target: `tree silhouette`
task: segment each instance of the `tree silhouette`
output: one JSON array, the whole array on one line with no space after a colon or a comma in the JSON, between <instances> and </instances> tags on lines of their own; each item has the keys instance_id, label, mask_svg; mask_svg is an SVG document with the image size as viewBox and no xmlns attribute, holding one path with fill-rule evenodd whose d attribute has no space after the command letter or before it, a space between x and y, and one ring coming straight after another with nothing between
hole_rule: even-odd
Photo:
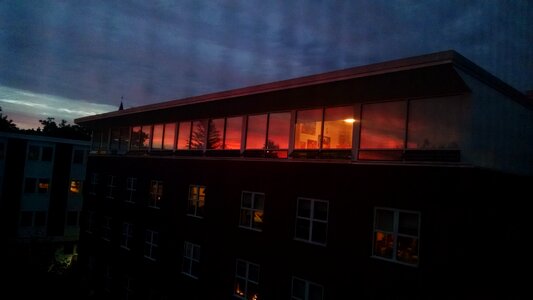
<instances>
[{"instance_id":1,"label":"tree silhouette","mask_svg":"<svg viewBox=\"0 0 533 300\"><path fill-rule=\"evenodd\" d=\"M209 120L209 132L207 142L207 149L222 149L222 136L220 132L216 127L216 126L212 120Z\"/></svg>"},{"instance_id":2,"label":"tree silhouette","mask_svg":"<svg viewBox=\"0 0 533 300\"><path fill-rule=\"evenodd\" d=\"M203 122L195 122L192 124L196 123L194 129L193 127L192 133L189 144L190 145L190 149L197 149L199 150L204 149L205 138L206 134L206 130L205 126Z\"/></svg>"},{"instance_id":3,"label":"tree silhouette","mask_svg":"<svg viewBox=\"0 0 533 300\"><path fill-rule=\"evenodd\" d=\"M8 119L8 116L2 114L2 109L0 106L0 131L17 131L19 130L15 123L10 119Z\"/></svg>"},{"instance_id":4,"label":"tree silhouette","mask_svg":"<svg viewBox=\"0 0 533 300\"><path fill-rule=\"evenodd\" d=\"M264 148L265 149L279 149L279 145L277 144L275 144L275 142L269 139L268 139L266 144Z\"/></svg>"}]
</instances>

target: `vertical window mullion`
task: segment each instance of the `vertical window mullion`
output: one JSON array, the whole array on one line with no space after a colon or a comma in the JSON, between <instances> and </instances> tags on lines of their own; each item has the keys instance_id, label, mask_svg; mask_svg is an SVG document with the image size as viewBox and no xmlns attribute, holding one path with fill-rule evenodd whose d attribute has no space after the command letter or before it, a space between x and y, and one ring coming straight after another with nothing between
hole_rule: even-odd
<instances>
[{"instance_id":1,"label":"vertical window mullion","mask_svg":"<svg viewBox=\"0 0 533 300\"><path fill-rule=\"evenodd\" d=\"M393 260L397 260L397 245L399 226L399 211L395 210L394 212L393 225Z\"/></svg>"},{"instance_id":2,"label":"vertical window mullion","mask_svg":"<svg viewBox=\"0 0 533 300\"><path fill-rule=\"evenodd\" d=\"M314 200L309 200L310 202L310 207L309 224L309 235L308 240L312 242L313 230L313 224L314 206Z\"/></svg>"},{"instance_id":3,"label":"vertical window mullion","mask_svg":"<svg viewBox=\"0 0 533 300\"><path fill-rule=\"evenodd\" d=\"M323 142L324 138L324 132L325 114L325 107L323 107L322 110L321 128L320 135L319 146L318 150L321 151L322 151Z\"/></svg>"},{"instance_id":4,"label":"vertical window mullion","mask_svg":"<svg viewBox=\"0 0 533 300\"><path fill-rule=\"evenodd\" d=\"M265 151L267 151L269 150L269 146L268 142L269 138L269 127L270 117L270 113L267 113L266 131L265 140Z\"/></svg>"}]
</instances>

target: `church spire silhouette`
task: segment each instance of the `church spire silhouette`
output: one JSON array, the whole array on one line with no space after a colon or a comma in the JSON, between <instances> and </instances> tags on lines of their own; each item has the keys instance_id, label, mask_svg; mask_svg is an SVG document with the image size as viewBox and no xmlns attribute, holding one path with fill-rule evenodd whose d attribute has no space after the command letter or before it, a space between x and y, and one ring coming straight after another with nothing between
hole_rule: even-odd
<instances>
[{"instance_id":1,"label":"church spire silhouette","mask_svg":"<svg viewBox=\"0 0 533 300\"><path fill-rule=\"evenodd\" d=\"M118 110L120 111L124 109L123 106L123 96L121 96L121 100L120 105Z\"/></svg>"}]
</instances>

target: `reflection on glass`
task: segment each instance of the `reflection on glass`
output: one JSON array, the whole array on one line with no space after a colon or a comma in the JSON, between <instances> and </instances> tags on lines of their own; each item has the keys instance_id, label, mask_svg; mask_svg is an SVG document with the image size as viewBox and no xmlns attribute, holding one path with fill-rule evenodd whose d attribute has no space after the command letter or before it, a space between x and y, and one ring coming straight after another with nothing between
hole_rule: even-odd
<instances>
[{"instance_id":1,"label":"reflection on glass","mask_svg":"<svg viewBox=\"0 0 533 300\"><path fill-rule=\"evenodd\" d=\"M289 140L290 132L290 122L291 114L287 112L283 113L271 113L269 116L268 134L267 149L288 149Z\"/></svg>"},{"instance_id":2,"label":"reflection on glass","mask_svg":"<svg viewBox=\"0 0 533 300\"><path fill-rule=\"evenodd\" d=\"M375 255L386 258L392 259L393 253L393 242L394 238L393 234L380 231L375 231L374 242L374 255Z\"/></svg>"},{"instance_id":3,"label":"reflection on glass","mask_svg":"<svg viewBox=\"0 0 533 300\"><path fill-rule=\"evenodd\" d=\"M209 120L209 130L207 144L207 149L222 149L223 147L223 141L224 125L225 121L222 117L221 119L213 119Z\"/></svg>"},{"instance_id":4,"label":"reflection on glass","mask_svg":"<svg viewBox=\"0 0 533 300\"><path fill-rule=\"evenodd\" d=\"M396 256L397 260L408 263L413 264L418 264L418 240L417 238L402 236L398 236L397 243L397 251Z\"/></svg>"},{"instance_id":5,"label":"reflection on glass","mask_svg":"<svg viewBox=\"0 0 533 300\"><path fill-rule=\"evenodd\" d=\"M163 124L156 124L158 125L154 125L153 129L152 148L153 149L160 149L162 148L163 130Z\"/></svg>"},{"instance_id":6,"label":"reflection on glass","mask_svg":"<svg viewBox=\"0 0 533 300\"><path fill-rule=\"evenodd\" d=\"M326 108L325 111L324 132L324 136L322 140L322 149L351 149L352 145L353 120L353 106L346 106L344 107Z\"/></svg>"},{"instance_id":7,"label":"reflection on glass","mask_svg":"<svg viewBox=\"0 0 533 300\"><path fill-rule=\"evenodd\" d=\"M131 139L131 149L134 150L139 150L141 143L140 141L141 137L141 126L134 126L133 128L132 126Z\"/></svg>"},{"instance_id":8,"label":"reflection on glass","mask_svg":"<svg viewBox=\"0 0 533 300\"><path fill-rule=\"evenodd\" d=\"M205 145L206 139L206 132L207 130L206 121L201 120L203 121L197 120L199 121L193 121L192 124L192 131L190 141L190 149L201 150L203 150Z\"/></svg>"},{"instance_id":9,"label":"reflection on glass","mask_svg":"<svg viewBox=\"0 0 533 300\"><path fill-rule=\"evenodd\" d=\"M178 141L177 145L177 149L182 150L186 150L190 149L190 143L191 127L191 123L192 122L189 121L185 122L180 122L179 125Z\"/></svg>"},{"instance_id":10,"label":"reflection on glass","mask_svg":"<svg viewBox=\"0 0 533 300\"><path fill-rule=\"evenodd\" d=\"M441 98L414 100L410 101L409 108L408 137L407 147L413 149L458 149L463 131L465 127L466 102L463 97L443 97Z\"/></svg>"},{"instance_id":11,"label":"reflection on glass","mask_svg":"<svg viewBox=\"0 0 533 300\"><path fill-rule=\"evenodd\" d=\"M174 148L174 144L176 129L176 124L174 123L168 123L164 125L164 132L163 145L163 149L167 150L171 150Z\"/></svg>"},{"instance_id":12,"label":"reflection on glass","mask_svg":"<svg viewBox=\"0 0 533 300\"><path fill-rule=\"evenodd\" d=\"M236 149L241 149L242 125L242 117L233 117L231 118L227 118L226 123L225 137L224 144L224 149L230 149L228 150Z\"/></svg>"},{"instance_id":13,"label":"reflection on glass","mask_svg":"<svg viewBox=\"0 0 533 300\"><path fill-rule=\"evenodd\" d=\"M297 111L297 117L295 129L295 149L319 149L319 138L321 134L322 120L322 109L315 109L311 110Z\"/></svg>"},{"instance_id":14,"label":"reflection on glass","mask_svg":"<svg viewBox=\"0 0 533 300\"><path fill-rule=\"evenodd\" d=\"M406 101L391 102L370 104L362 105L361 135L360 148L363 149L400 149L404 148L405 133L406 127Z\"/></svg>"},{"instance_id":15,"label":"reflection on glass","mask_svg":"<svg viewBox=\"0 0 533 300\"><path fill-rule=\"evenodd\" d=\"M149 147L150 140L151 134L151 126L149 125L144 125L141 127L140 140L140 148L141 150L150 148Z\"/></svg>"},{"instance_id":16,"label":"reflection on glass","mask_svg":"<svg viewBox=\"0 0 533 300\"><path fill-rule=\"evenodd\" d=\"M263 114L259 115L248 116L248 120L246 138L246 149L263 149L265 145L267 128L267 114Z\"/></svg>"}]
</instances>

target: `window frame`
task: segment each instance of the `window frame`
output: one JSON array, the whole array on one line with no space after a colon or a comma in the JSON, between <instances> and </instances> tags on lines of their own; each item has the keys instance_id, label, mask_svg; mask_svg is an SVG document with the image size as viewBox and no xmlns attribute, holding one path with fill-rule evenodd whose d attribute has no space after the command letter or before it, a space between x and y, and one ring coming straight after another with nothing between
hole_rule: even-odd
<instances>
[{"instance_id":1,"label":"window frame","mask_svg":"<svg viewBox=\"0 0 533 300\"><path fill-rule=\"evenodd\" d=\"M117 186L117 176L115 175L109 175L108 174L107 179L106 190L107 188L106 198L111 199L115 199L115 193Z\"/></svg>"},{"instance_id":2,"label":"window frame","mask_svg":"<svg viewBox=\"0 0 533 300\"><path fill-rule=\"evenodd\" d=\"M233 296L239 299L248 299L247 297L248 291L248 287L249 283L251 283L255 284L258 288L258 295L259 293L259 283L260 273L261 269L259 264L253 263L252 262L241 259L236 259L235 270L234 286L233 291ZM242 279L245 283L244 291L243 295L240 295L236 293L235 285L237 281L237 279ZM257 273L258 277L256 282L248 278L250 273L250 267L252 266L257 268ZM245 277L240 276L237 271L238 269L238 264L243 262L246 266L246 273Z\"/></svg>"},{"instance_id":3,"label":"window frame","mask_svg":"<svg viewBox=\"0 0 533 300\"><path fill-rule=\"evenodd\" d=\"M126 250L131 250L131 245L129 245L133 242L134 234L134 225L131 223L127 222L123 222L122 225L121 243L120 247Z\"/></svg>"},{"instance_id":4,"label":"window frame","mask_svg":"<svg viewBox=\"0 0 533 300\"><path fill-rule=\"evenodd\" d=\"M126 196L124 201L128 203L136 203L135 198L137 191L137 185L138 181L137 177L127 177L126 180Z\"/></svg>"},{"instance_id":5,"label":"window frame","mask_svg":"<svg viewBox=\"0 0 533 300\"><path fill-rule=\"evenodd\" d=\"M110 216L104 216L103 218L101 237L104 241L110 242L112 237L112 217Z\"/></svg>"},{"instance_id":6,"label":"window frame","mask_svg":"<svg viewBox=\"0 0 533 300\"><path fill-rule=\"evenodd\" d=\"M292 276L291 285L291 300L308 300L309 298L309 290L310 286L314 285L315 286L320 287L321 291L322 291L321 295L321 299L324 299L324 286L311 281L300 278L301 277ZM294 293L294 284L295 280L299 280L305 284L305 294L304 298L300 298L295 296Z\"/></svg>"},{"instance_id":7,"label":"window frame","mask_svg":"<svg viewBox=\"0 0 533 300\"><path fill-rule=\"evenodd\" d=\"M259 192L255 192L243 190L241 193L241 201L239 217L239 227L242 228L259 232L263 231L265 213L264 211L266 198L265 193ZM257 228L253 226L254 222L253 220L256 211L260 211L262 213L262 217L261 228ZM242 218L241 216L243 212L243 210L247 210L251 212L250 215L250 222L249 226L245 225L242 224ZM251 206L253 206L249 208L247 207L243 207L244 195L245 193L249 193L252 194ZM255 206L255 196L258 195L262 195L264 199L263 204L263 208L261 209L256 209Z\"/></svg>"},{"instance_id":8,"label":"window frame","mask_svg":"<svg viewBox=\"0 0 533 300\"><path fill-rule=\"evenodd\" d=\"M205 215L205 211L206 191L206 186L200 185L191 185L193 184L189 185L189 189L187 205L187 216L203 219ZM200 202L201 202L200 197L200 190L203 189L204 193L203 191L204 196L202 210L204 211L200 214L198 211ZM197 199L193 199L192 196L192 190L194 187L198 188ZM194 213L189 213L189 212L192 207L194 207Z\"/></svg>"},{"instance_id":9,"label":"window frame","mask_svg":"<svg viewBox=\"0 0 533 300\"><path fill-rule=\"evenodd\" d=\"M304 242L311 244L323 246L327 246L327 241L329 230L329 201L327 200L318 199L303 197L298 197L297 200L296 208L295 227L294 240ZM326 237L324 243L313 241L313 227L314 222L324 223L326 226ZM309 228L308 239L300 238L296 236L297 227L296 223L298 219L302 219L309 222ZM326 204L326 221L314 218L315 203L321 202ZM303 217L298 215L298 211L300 200L309 201L311 202L310 209L310 213L309 217Z\"/></svg>"},{"instance_id":10,"label":"window frame","mask_svg":"<svg viewBox=\"0 0 533 300\"><path fill-rule=\"evenodd\" d=\"M148 259L153 261L157 261L158 257L156 256L159 256L153 252L155 252L154 247L155 249L159 248L159 231L154 230L150 229L146 229L145 232L144 253L144 257ZM148 254L147 252L147 245L149 248ZM157 244L155 241L153 240L157 240Z\"/></svg>"},{"instance_id":11,"label":"window frame","mask_svg":"<svg viewBox=\"0 0 533 300\"><path fill-rule=\"evenodd\" d=\"M163 195L163 181L161 180L151 180L150 183L149 193L149 197L147 206L151 208L158 209L162 208L161 207L161 203ZM155 192L153 189L154 184L156 187Z\"/></svg>"},{"instance_id":12,"label":"window frame","mask_svg":"<svg viewBox=\"0 0 533 300\"><path fill-rule=\"evenodd\" d=\"M181 273L185 275L194 279L199 279L200 275L193 274L193 264L196 263L200 265L201 246L198 244L193 243L189 241L184 241L183 255L182 264L182 269ZM192 254L189 257L187 254L188 250L187 252L188 247L191 247ZM195 251L198 251L198 259L195 258Z\"/></svg>"}]
</instances>

